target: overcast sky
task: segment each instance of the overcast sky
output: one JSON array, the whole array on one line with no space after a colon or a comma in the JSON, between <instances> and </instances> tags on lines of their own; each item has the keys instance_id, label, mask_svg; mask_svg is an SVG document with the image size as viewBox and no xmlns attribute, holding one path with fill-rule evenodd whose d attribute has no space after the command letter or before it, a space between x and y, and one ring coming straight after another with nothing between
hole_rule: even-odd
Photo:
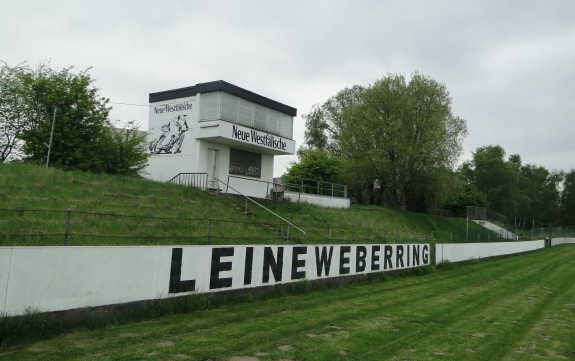
<instances>
[{"instance_id":1,"label":"overcast sky","mask_svg":"<svg viewBox=\"0 0 575 361\"><path fill-rule=\"evenodd\" d=\"M208 81L223 80L296 108L294 134L297 148L303 143L304 121L300 116L346 87L369 84L390 73L408 76L417 71L445 84L451 95L453 113L466 120L469 134L465 140L462 160L470 159L472 151L484 145L501 145L509 154L520 154L524 163L540 165L550 170L571 170L575 164L575 0L564 0L402 1L329 1L271 0L168 1L0 0L0 59L13 66L25 62L32 67L41 62L49 62L53 68L72 66L79 71L89 67L101 94L115 103L148 105L148 93L189 86ZM114 104L111 120L120 120L119 125L134 119L147 130L148 107ZM276 157L274 176L280 176L295 156Z\"/></svg>"}]
</instances>

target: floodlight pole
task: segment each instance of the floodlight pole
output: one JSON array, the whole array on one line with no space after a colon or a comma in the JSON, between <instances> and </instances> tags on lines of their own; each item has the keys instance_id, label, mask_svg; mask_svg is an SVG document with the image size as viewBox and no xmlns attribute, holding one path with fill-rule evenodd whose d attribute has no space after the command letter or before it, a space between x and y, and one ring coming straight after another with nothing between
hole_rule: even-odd
<instances>
[{"instance_id":1,"label":"floodlight pole","mask_svg":"<svg viewBox=\"0 0 575 361\"><path fill-rule=\"evenodd\" d=\"M46 167L48 167L49 166L50 154L53 137L54 128L56 111L56 107L55 106L53 113L53 118L50 135L50 139L49 141L47 158Z\"/></svg>"}]
</instances>

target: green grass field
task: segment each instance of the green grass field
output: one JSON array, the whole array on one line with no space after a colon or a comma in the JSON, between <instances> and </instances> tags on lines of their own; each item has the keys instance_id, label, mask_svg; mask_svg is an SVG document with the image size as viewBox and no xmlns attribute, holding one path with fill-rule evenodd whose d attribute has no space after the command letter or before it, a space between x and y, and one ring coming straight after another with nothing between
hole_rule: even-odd
<instances>
[{"instance_id":1,"label":"green grass field","mask_svg":"<svg viewBox=\"0 0 575 361\"><path fill-rule=\"evenodd\" d=\"M384 280L380 277L336 288L320 288L300 294L226 304L213 309L169 316L141 322L97 327L93 329L81 329L55 336L48 340L21 344L0 349L0 359L7 360L426 360L575 360L575 246L559 246L527 254L477 262L416 276L401 277Z\"/></svg>"},{"instance_id":2,"label":"green grass field","mask_svg":"<svg viewBox=\"0 0 575 361\"><path fill-rule=\"evenodd\" d=\"M281 221L255 205L248 203L249 217L242 213L246 200L231 196L214 196L193 188L154 182L140 178L100 175L78 172L68 172L39 166L18 164L0 164L0 246L43 245L63 245L66 238L66 209L70 209L68 245L148 245L171 244L278 244L281 240ZM447 218L367 205L354 205L349 209L328 209L306 204L261 200L262 204L305 231L305 235L291 228L289 239L284 239L288 232L285 224L283 230L284 242L309 244L328 243L367 243L497 241L497 235L471 223L468 232L465 218ZM534 234L540 239L542 234Z\"/></svg>"}]
</instances>

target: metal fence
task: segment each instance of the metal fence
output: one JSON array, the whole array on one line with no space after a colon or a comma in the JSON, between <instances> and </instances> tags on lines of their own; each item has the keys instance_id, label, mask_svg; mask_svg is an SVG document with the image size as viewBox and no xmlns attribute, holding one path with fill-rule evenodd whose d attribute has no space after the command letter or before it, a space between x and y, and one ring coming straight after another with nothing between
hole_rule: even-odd
<instances>
[{"instance_id":1,"label":"metal fence","mask_svg":"<svg viewBox=\"0 0 575 361\"><path fill-rule=\"evenodd\" d=\"M342 227L335 225L299 224L306 234L299 233L295 228L284 222L259 222L254 218L250 219L249 214L234 220L182 217L155 217L151 214L135 215L78 211L69 209L60 211L56 210L26 209L0 209L0 246L55 246L59 245L82 246L145 245L167 245L265 244L298 243L304 244L321 243L377 243L466 242L508 241L485 229L476 228L469 230L463 226L458 229L448 233L439 230L419 231L378 227ZM575 233L573 229L549 228L530 230L521 239L542 239L546 237L573 237Z\"/></svg>"},{"instance_id":2,"label":"metal fence","mask_svg":"<svg viewBox=\"0 0 575 361\"><path fill-rule=\"evenodd\" d=\"M299 178L297 182L285 183L283 184L285 191L289 191L309 194L313 194L333 197L348 198L348 189L347 185L333 183L303 178Z\"/></svg>"},{"instance_id":3,"label":"metal fence","mask_svg":"<svg viewBox=\"0 0 575 361\"><path fill-rule=\"evenodd\" d=\"M208 186L208 177L207 173L179 173L167 182L170 183L180 185L189 186L202 189L203 190L207 190Z\"/></svg>"}]
</instances>

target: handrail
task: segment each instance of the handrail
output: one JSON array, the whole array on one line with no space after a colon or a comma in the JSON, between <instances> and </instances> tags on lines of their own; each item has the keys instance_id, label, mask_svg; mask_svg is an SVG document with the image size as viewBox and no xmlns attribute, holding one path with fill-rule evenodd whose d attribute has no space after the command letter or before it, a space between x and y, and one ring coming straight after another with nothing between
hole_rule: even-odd
<instances>
[{"instance_id":1,"label":"handrail","mask_svg":"<svg viewBox=\"0 0 575 361\"><path fill-rule=\"evenodd\" d=\"M246 195L245 195L219 179L216 179L216 181L224 185L228 188L232 189L235 192L239 194L257 205L270 213L285 222L293 227L305 235L305 231L304 231L290 222L284 218L275 213L264 206L260 204Z\"/></svg>"},{"instance_id":2,"label":"handrail","mask_svg":"<svg viewBox=\"0 0 575 361\"><path fill-rule=\"evenodd\" d=\"M301 193L312 194L325 195L333 197L347 198L348 194L347 185L312 179L300 177L295 179L300 183L282 183L286 189L297 191Z\"/></svg>"},{"instance_id":3,"label":"handrail","mask_svg":"<svg viewBox=\"0 0 575 361\"><path fill-rule=\"evenodd\" d=\"M181 172L166 182L181 185L191 186L205 190L207 189L207 177L208 177L207 173L197 172Z\"/></svg>"}]
</instances>

